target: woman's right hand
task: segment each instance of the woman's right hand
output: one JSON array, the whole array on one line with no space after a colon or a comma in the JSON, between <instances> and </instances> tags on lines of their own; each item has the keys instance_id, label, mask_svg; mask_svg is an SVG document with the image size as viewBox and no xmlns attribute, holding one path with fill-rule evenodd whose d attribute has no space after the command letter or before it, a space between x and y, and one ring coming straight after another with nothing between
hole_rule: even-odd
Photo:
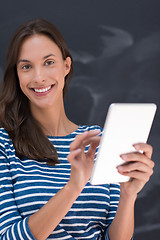
<instances>
[{"instance_id":1,"label":"woman's right hand","mask_svg":"<svg viewBox=\"0 0 160 240\"><path fill-rule=\"evenodd\" d=\"M75 140L71 143L70 148L70 153L67 158L68 160L71 164L71 173L69 183L67 184L73 187L77 190L81 192L88 181L90 179L93 167L96 149L99 144L100 140L100 136L97 135L100 133L100 130L98 129L96 130L87 131L82 134L76 136ZM85 149L87 145L90 145L88 150L85 154Z\"/></svg>"},{"instance_id":2,"label":"woman's right hand","mask_svg":"<svg viewBox=\"0 0 160 240\"><path fill-rule=\"evenodd\" d=\"M82 134L76 136L75 140L71 143L70 148L70 153L68 156L68 160L71 164L71 173L70 178L67 184L60 190L42 207L36 212L29 217L28 224L32 233L35 237L37 239L43 240L47 238L57 226L63 218L68 212L90 178L94 162L96 147L99 145L100 137L96 135L100 134L100 130L89 131ZM85 151L85 147L90 144L90 146L86 154Z\"/></svg>"}]
</instances>

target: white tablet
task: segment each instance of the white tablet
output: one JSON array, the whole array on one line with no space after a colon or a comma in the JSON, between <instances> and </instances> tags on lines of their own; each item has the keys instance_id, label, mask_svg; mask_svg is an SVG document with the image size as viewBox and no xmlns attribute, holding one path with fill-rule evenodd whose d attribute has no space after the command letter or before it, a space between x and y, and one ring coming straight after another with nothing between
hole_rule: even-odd
<instances>
[{"instance_id":1,"label":"white tablet","mask_svg":"<svg viewBox=\"0 0 160 240\"><path fill-rule=\"evenodd\" d=\"M100 145L95 163L90 181L90 183L94 185L99 184L115 183L120 182L125 182L129 180L129 176L124 176L119 173L118 172L116 167L124 162L120 156L122 154L135 151L133 144L140 143L146 143L148 138L149 134L156 111L156 105L151 103L134 103L136 104L128 103L124 103L120 104L116 103L110 105L104 127L104 131L101 140Z\"/></svg>"}]
</instances>

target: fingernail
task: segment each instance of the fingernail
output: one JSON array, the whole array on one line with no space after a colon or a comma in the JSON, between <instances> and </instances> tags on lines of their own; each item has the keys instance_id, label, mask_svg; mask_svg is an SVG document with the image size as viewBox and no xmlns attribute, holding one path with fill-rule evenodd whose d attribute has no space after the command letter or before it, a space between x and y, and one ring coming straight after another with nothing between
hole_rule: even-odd
<instances>
[{"instance_id":1,"label":"fingernail","mask_svg":"<svg viewBox=\"0 0 160 240\"><path fill-rule=\"evenodd\" d=\"M120 165L120 166L115 167L120 170L124 168Z\"/></svg>"},{"instance_id":2,"label":"fingernail","mask_svg":"<svg viewBox=\"0 0 160 240\"><path fill-rule=\"evenodd\" d=\"M78 155L79 152L80 154L82 150L79 148L75 150Z\"/></svg>"},{"instance_id":3,"label":"fingernail","mask_svg":"<svg viewBox=\"0 0 160 240\"><path fill-rule=\"evenodd\" d=\"M123 166L117 166L117 171L119 172L123 172Z\"/></svg>"},{"instance_id":4,"label":"fingernail","mask_svg":"<svg viewBox=\"0 0 160 240\"><path fill-rule=\"evenodd\" d=\"M120 157L125 160L126 158L127 160L127 155L122 154Z\"/></svg>"},{"instance_id":5,"label":"fingernail","mask_svg":"<svg viewBox=\"0 0 160 240\"><path fill-rule=\"evenodd\" d=\"M96 129L92 131L94 131L94 133L98 133L96 134L100 133L100 129Z\"/></svg>"},{"instance_id":6,"label":"fingernail","mask_svg":"<svg viewBox=\"0 0 160 240\"><path fill-rule=\"evenodd\" d=\"M136 150L140 150L140 145L138 144L134 144L133 146Z\"/></svg>"}]
</instances>

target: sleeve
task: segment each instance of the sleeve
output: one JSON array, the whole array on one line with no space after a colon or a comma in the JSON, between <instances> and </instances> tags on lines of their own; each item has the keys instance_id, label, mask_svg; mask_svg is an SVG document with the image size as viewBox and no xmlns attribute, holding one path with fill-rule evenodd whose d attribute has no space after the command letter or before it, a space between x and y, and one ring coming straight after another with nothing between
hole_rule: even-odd
<instances>
[{"instance_id":1,"label":"sleeve","mask_svg":"<svg viewBox=\"0 0 160 240\"><path fill-rule=\"evenodd\" d=\"M35 239L30 230L27 221L28 221L28 217L24 218L23 219L19 212L14 198L13 185L11 176L11 172L9 162L5 153L2 149L0 149L0 239L3 240L35 240ZM1 143L0 146L1 147Z\"/></svg>"}]
</instances>

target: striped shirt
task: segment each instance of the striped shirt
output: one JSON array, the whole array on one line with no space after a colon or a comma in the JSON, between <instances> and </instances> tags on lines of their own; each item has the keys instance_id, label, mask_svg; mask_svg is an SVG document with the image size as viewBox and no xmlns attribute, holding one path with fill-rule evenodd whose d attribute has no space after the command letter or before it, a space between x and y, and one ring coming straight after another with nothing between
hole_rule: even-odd
<instances>
[{"instance_id":1,"label":"striped shirt","mask_svg":"<svg viewBox=\"0 0 160 240\"><path fill-rule=\"evenodd\" d=\"M71 166L67 159L67 155L69 154L70 144L75 138L77 134L80 134L87 130L99 129L99 126L79 126L79 128L74 132L66 136L48 137L55 147L57 151L60 163L53 166L46 165L46 162L40 162L25 158L21 160L16 156L13 144L6 131L2 127L0 130L0 239L9 240L35 240L28 226L28 218L37 211L69 181ZM72 206L70 210L47 239L69 239L71 240L78 239L82 240L109 239L107 232L107 230L115 215L118 206L120 190L118 184L94 186L88 182L81 193Z\"/></svg>"}]
</instances>

